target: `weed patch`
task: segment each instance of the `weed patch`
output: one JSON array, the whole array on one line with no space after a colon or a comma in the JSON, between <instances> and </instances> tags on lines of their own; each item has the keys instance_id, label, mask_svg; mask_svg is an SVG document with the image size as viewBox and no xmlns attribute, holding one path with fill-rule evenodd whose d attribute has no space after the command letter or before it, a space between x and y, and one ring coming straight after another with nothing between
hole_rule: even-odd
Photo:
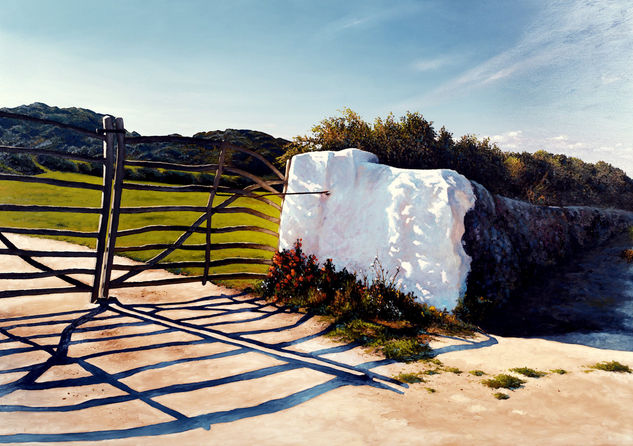
<instances>
[{"instance_id":1,"label":"weed patch","mask_svg":"<svg viewBox=\"0 0 633 446\"><path fill-rule=\"evenodd\" d=\"M470 374L476 376L481 376L486 375L486 373L480 370L473 370L469 371Z\"/></svg>"},{"instance_id":2,"label":"weed patch","mask_svg":"<svg viewBox=\"0 0 633 446\"><path fill-rule=\"evenodd\" d=\"M526 381L511 375L504 374L500 374L492 378L482 381L485 386L495 389L504 388L512 390L516 389L521 387Z\"/></svg>"},{"instance_id":3,"label":"weed patch","mask_svg":"<svg viewBox=\"0 0 633 446\"><path fill-rule=\"evenodd\" d=\"M425 381L420 375L420 373L401 373L393 377L399 381L406 383L412 384L425 382Z\"/></svg>"},{"instance_id":4,"label":"weed patch","mask_svg":"<svg viewBox=\"0 0 633 446\"><path fill-rule=\"evenodd\" d=\"M593 369L601 370L605 371L621 373L631 373L631 370L629 366L620 363L616 361L612 361L608 362L604 361L604 362L597 363L589 367Z\"/></svg>"},{"instance_id":5,"label":"weed patch","mask_svg":"<svg viewBox=\"0 0 633 446\"><path fill-rule=\"evenodd\" d=\"M550 371L553 373L561 375L567 374L568 372L566 370L562 369L551 369Z\"/></svg>"},{"instance_id":6,"label":"weed patch","mask_svg":"<svg viewBox=\"0 0 633 446\"><path fill-rule=\"evenodd\" d=\"M508 394L500 392L497 392L493 394L494 397L499 400L506 400L510 398L510 397Z\"/></svg>"},{"instance_id":7,"label":"weed patch","mask_svg":"<svg viewBox=\"0 0 633 446\"><path fill-rule=\"evenodd\" d=\"M539 378L548 375L546 374L548 373L539 371L526 367L522 367L518 368L513 368L509 370L516 373L518 373L527 377L535 378Z\"/></svg>"}]
</instances>

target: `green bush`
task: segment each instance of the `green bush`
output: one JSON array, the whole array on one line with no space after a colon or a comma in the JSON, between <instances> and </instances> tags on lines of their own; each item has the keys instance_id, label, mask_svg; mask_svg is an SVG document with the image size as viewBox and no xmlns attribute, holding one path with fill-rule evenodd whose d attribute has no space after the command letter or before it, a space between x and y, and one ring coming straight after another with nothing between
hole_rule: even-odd
<instances>
[{"instance_id":1,"label":"green bush","mask_svg":"<svg viewBox=\"0 0 633 446\"><path fill-rule=\"evenodd\" d=\"M547 375L547 373L539 371L526 367L521 367L519 368L513 368L509 370L511 371L526 376L526 377L539 378Z\"/></svg>"},{"instance_id":2,"label":"green bush","mask_svg":"<svg viewBox=\"0 0 633 446\"><path fill-rule=\"evenodd\" d=\"M492 378L482 381L485 386L496 389L503 388L509 389L513 390L521 387L526 381L511 375L504 374L500 374Z\"/></svg>"},{"instance_id":3,"label":"green bush","mask_svg":"<svg viewBox=\"0 0 633 446\"><path fill-rule=\"evenodd\" d=\"M562 155L555 155L542 150L535 153L505 153L488 139L480 140L471 135L466 135L457 140L443 127L438 131L421 114L408 112L397 120L392 113L385 118L377 118L373 124L366 122L356 113L349 109L344 109L340 116L326 118L313 127L310 135L298 136L287 146L288 151L281 159L287 159L294 154L318 150L339 150L352 147L371 152L377 155L381 163L404 168L430 169L443 168L452 169L485 186L490 192L524 200L541 205L592 205L602 207L612 207L633 210L633 181L621 170L601 161L594 164L586 163L579 159Z\"/></svg>"},{"instance_id":4,"label":"green bush","mask_svg":"<svg viewBox=\"0 0 633 446\"><path fill-rule=\"evenodd\" d=\"M604 361L604 362L597 363L589 367L594 369L613 372L624 373L631 373L631 370L629 366L620 363L616 361L612 361L608 362Z\"/></svg>"}]
</instances>

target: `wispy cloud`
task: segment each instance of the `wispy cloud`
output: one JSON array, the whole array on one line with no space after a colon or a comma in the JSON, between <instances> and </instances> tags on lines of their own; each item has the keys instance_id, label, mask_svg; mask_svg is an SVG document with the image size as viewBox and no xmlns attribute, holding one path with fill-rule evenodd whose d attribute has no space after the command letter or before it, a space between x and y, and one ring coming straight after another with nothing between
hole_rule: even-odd
<instances>
[{"instance_id":1,"label":"wispy cloud","mask_svg":"<svg viewBox=\"0 0 633 446\"><path fill-rule=\"evenodd\" d=\"M401 3L396 6L392 6L376 9L375 8L344 16L325 25L314 37L318 39L331 39L336 37L343 32L351 31L355 29L363 29L367 28L414 13L423 8L423 5L418 3L410 3Z\"/></svg>"},{"instance_id":2,"label":"wispy cloud","mask_svg":"<svg viewBox=\"0 0 633 446\"><path fill-rule=\"evenodd\" d=\"M578 82L584 83L583 87L606 85L621 81L633 84L633 6L630 2L581 0L573 1L558 0L544 3L542 9L517 44L488 59L481 61L455 78L445 83L432 91L409 102L408 108L415 108L417 104L434 103L449 96L457 95L516 76L538 74L544 69L560 70L570 74L569 83Z\"/></svg>"},{"instance_id":3,"label":"wispy cloud","mask_svg":"<svg viewBox=\"0 0 633 446\"><path fill-rule=\"evenodd\" d=\"M449 57L436 57L438 58L424 59L418 59L412 63L412 68L416 71L421 72L432 71L448 65L453 63L454 59Z\"/></svg>"}]
</instances>

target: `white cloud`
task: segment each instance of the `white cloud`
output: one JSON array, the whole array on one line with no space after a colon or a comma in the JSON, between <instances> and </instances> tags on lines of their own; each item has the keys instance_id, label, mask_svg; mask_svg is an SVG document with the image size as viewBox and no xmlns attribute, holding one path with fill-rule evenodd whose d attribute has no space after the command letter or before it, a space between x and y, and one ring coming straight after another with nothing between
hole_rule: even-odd
<instances>
[{"instance_id":1,"label":"white cloud","mask_svg":"<svg viewBox=\"0 0 633 446\"><path fill-rule=\"evenodd\" d=\"M490 140L495 143L501 148L507 150L520 150L523 142L523 131L519 130L513 130L500 134L489 136Z\"/></svg>"},{"instance_id":2,"label":"white cloud","mask_svg":"<svg viewBox=\"0 0 633 446\"><path fill-rule=\"evenodd\" d=\"M574 139L564 134L555 136L539 135L519 130L513 130L489 136L490 140L495 143L503 150L521 152L534 152L538 150L544 150L556 154L564 154L571 157L575 157L587 162L594 163L600 161L604 161L625 171L629 176L633 177L633 146L622 142L605 142Z\"/></svg>"}]
</instances>

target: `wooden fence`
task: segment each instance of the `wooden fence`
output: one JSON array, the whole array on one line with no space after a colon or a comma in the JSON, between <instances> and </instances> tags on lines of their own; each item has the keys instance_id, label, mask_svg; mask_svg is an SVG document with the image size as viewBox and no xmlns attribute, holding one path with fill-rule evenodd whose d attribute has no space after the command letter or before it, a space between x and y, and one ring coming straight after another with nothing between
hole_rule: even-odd
<instances>
[{"instance_id":1,"label":"wooden fence","mask_svg":"<svg viewBox=\"0 0 633 446\"><path fill-rule=\"evenodd\" d=\"M176 136L127 136L122 118L104 117L102 129L90 130L49 120L0 111L0 117L33 122L71 130L103 142L103 156L91 157L38 148L0 146L0 152L15 154L48 155L102 165L102 184L9 174L0 174L0 180L42 184L101 191L101 207L81 207L13 204L0 204L0 211L39 212L63 212L99 214L99 223L97 232L85 232L44 228L0 227L0 241L7 247L0 250L0 255L15 255L40 271L30 273L0 272L0 279L28 279L57 277L72 286L60 288L46 288L0 291L0 297L90 291L92 301L108 298L110 289L148 285L159 285L200 281L204 284L211 280L262 279L266 274L250 272L210 273L211 268L230 265L270 265L270 257L231 257L212 260L212 252L233 249L275 251L272 245L245 241L225 243L214 242L215 235L237 232L256 232L278 237L278 232L258 224L222 226L212 226L213 217L222 214L247 214L259 221L267 221L278 225L280 218L234 202L244 198L252 199L272 210L271 214L280 214L283 201L278 203L270 199L271 195L284 197L288 167L285 174L259 154L247 149L224 142L219 143L208 139ZM209 149L220 149L217 164L188 165L165 162L133 160L127 159L127 146L141 143L168 143L193 145ZM19 249L3 233L45 236L83 237L96 239L96 249L88 251L38 251ZM171 170L181 172L208 172L214 174L212 185L197 184L185 185L159 185L146 182L125 181L126 167ZM174 205L122 207L122 199L128 190L164 192L203 192L208 194L206 206ZM171 212L198 213L189 225L151 225L119 230L121 214L159 213L167 215ZM133 246L116 246L118 241L128 236L157 231L170 231L179 234L172 243L158 243ZM35 259L43 257L88 257L96 259L94 268L69 268L57 270ZM147 270L170 268L202 268L202 275L172 277L147 280L129 280ZM230 159L233 153L241 153L257 159L267 167L270 172L266 179L234 166ZM141 265L115 264L115 253L160 250L160 252ZM163 261L176 250L204 252L204 260ZM223 186L220 179L227 174L244 178L252 184L242 188ZM184 244L194 234L204 234L205 244ZM92 276L92 283L85 283L70 275L87 274ZM113 277L113 271L122 271L121 276ZM218 205L216 197L226 197Z\"/></svg>"}]
</instances>

